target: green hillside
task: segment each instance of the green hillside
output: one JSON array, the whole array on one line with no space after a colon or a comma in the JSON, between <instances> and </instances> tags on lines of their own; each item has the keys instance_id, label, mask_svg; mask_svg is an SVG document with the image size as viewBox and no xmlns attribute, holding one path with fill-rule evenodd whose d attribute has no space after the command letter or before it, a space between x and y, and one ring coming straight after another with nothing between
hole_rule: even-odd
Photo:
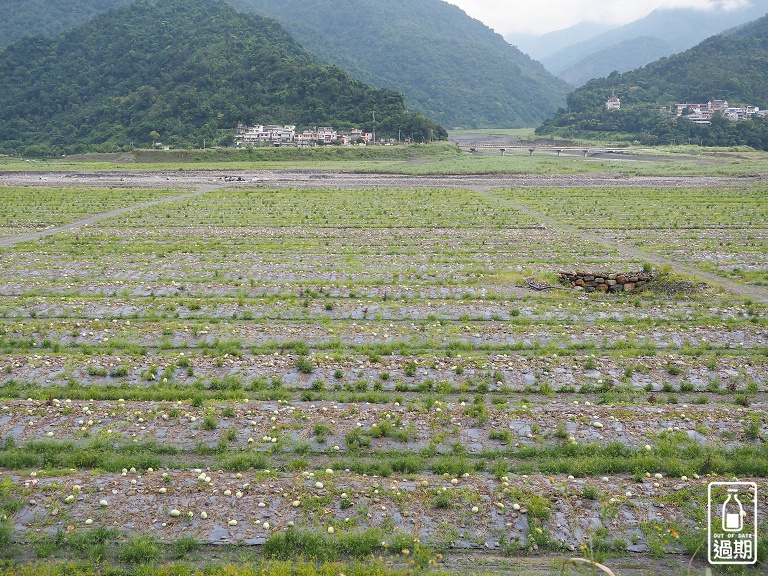
<instances>
[{"instance_id":1,"label":"green hillside","mask_svg":"<svg viewBox=\"0 0 768 576\"><path fill-rule=\"evenodd\" d=\"M541 134L559 134L565 136L596 135L603 139L613 134L634 138L647 144L681 142L687 139L713 145L731 145L744 144L768 150L768 125L765 120L730 122L716 118L712 126L698 126L686 121L677 121L659 114L659 107L684 102L707 102L715 99L726 100L732 105L755 105L765 109L768 105L768 15L724 35L713 36L692 49L623 74L614 73L607 77L593 80L568 95L568 109L560 111L536 131ZM621 100L622 110L606 111L605 102L613 91Z\"/></svg>"},{"instance_id":2,"label":"green hillside","mask_svg":"<svg viewBox=\"0 0 768 576\"><path fill-rule=\"evenodd\" d=\"M527 57L482 23L469 17L457 7L440 0L250 0L231 0L235 6L276 18L310 51L346 69L356 77L374 85L404 92L409 107L419 111L447 126L486 127L519 127L536 125L564 104L569 87L546 71L543 66Z\"/></svg>"},{"instance_id":3,"label":"green hillside","mask_svg":"<svg viewBox=\"0 0 768 576\"><path fill-rule=\"evenodd\" d=\"M131 0L0 0L0 49L4 48L23 37L36 35L53 36L70 29L80 26L93 17L114 7L128 2Z\"/></svg>"},{"instance_id":4,"label":"green hillside","mask_svg":"<svg viewBox=\"0 0 768 576\"><path fill-rule=\"evenodd\" d=\"M0 78L5 88L0 94L0 149L38 153L95 149L111 150L152 144L154 130L165 144L197 147L204 143L229 142L229 133L238 122L290 123L305 126L328 124L343 127L355 124L368 129L375 110L377 133L383 136L401 130L418 138L445 137L445 130L420 115L406 113L401 93L373 88L353 79L337 67L317 63L275 21L238 12L229 5L208 0L141 0L97 17L83 27L49 40L41 37L22 40L0 53Z\"/></svg>"}]
</instances>

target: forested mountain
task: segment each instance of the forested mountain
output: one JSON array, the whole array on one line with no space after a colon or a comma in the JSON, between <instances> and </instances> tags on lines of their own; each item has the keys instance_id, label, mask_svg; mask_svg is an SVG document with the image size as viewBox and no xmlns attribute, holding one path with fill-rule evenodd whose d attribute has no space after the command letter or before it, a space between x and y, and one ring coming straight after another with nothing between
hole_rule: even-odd
<instances>
[{"instance_id":1,"label":"forested mountain","mask_svg":"<svg viewBox=\"0 0 768 576\"><path fill-rule=\"evenodd\" d=\"M26 36L40 35L53 36L70 29L80 26L93 17L108 10L113 7L126 3L132 0L0 0L0 49L4 48L14 42Z\"/></svg>"},{"instance_id":2,"label":"forested mountain","mask_svg":"<svg viewBox=\"0 0 768 576\"><path fill-rule=\"evenodd\" d=\"M592 80L568 96L568 107L537 129L538 133L570 136L599 133L601 139L613 134L629 135L645 143L665 143L689 138L714 145L746 144L768 150L768 122L764 120L736 122L715 118L712 126L698 126L686 121L669 118L659 112L659 107L679 103L705 103L711 100L727 100L730 105L756 105L763 109L768 108L768 15L723 35L713 36L691 49L623 74L614 73L607 77ZM605 103L614 91L621 101L621 110L606 110Z\"/></svg>"},{"instance_id":3,"label":"forested mountain","mask_svg":"<svg viewBox=\"0 0 768 576\"><path fill-rule=\"evenodd\" d=\"M231 0L236 7L273 17L281 22L306 49L342 67L357 77L371 84L404 92L410 108L424 113L447 126L484 127L514 127L538 124L565 102L568 86L548 73L541 65L523 54L482 23L469 17L460 8L438 0Z\"/></svg>"},{"instance_id":4,"label":"forested mountain","mask_svg":"<svg viewBox=\"0 0 768 576\"><path fill-rule=\"evenodd\" d=\"M421 115L406 113L402 94L391 91L371 88L334 66L317 63L276 21L239 12L229 5L210 0L140 0L96 17L84 26L51 39L40 37L21 40L0 53L0 148L32 152L72 152L96 147L106 150L151 144L156 131L164 143L180 146L200 146L205 138L208 143L228 141L224 134L239 122L290 123L302 126L331 125L342 127L354 124L370 129L372 113L376 113L377 134L397 133L399 129L418 138L447 136L444 130Z\"/></svg>"},{"instance_id":5,"label":"forested mountain","mask_svg":"<svg viewBox=\"0 0 768 576\"><path fill-rule=\"evenodd\" d=\"M710 10L686 8L659 8L646 17L626 25L607 31L588 40L571 45L541 59L546 68L559 77L575 86L581 86L590 79L605 76L614 71L625 72L645 65L656 60L693 47L708 37L761 17L768 12L768 0L752 0L747 4L734 9L732 3L724 2Z\"/></svg>"}]
</instances>

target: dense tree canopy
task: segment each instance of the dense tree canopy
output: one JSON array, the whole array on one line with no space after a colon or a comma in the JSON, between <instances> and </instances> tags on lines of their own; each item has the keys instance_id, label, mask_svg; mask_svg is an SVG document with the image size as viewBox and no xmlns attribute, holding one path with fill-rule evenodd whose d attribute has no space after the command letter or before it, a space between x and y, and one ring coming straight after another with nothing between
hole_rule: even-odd
<instances>
[{"instance_id":1,"label":"dense tree canopy","mask_svg":"<svg viewBox=\"0 0 768 576\"><path fill-rule=\"evenodd\" d=\"M732 122L717 117L711 126L702 126L666 117L659 112L660 107L684 102L705 103L713 99L727 100L732 105L754 105L764 108L768 105L768 15L726 35L715 36L687 51L624 74L614 73L605 78L592 80L568 96L568 106L537 129L537 133L570 136L596 135L607 138L611 135L638 140L646 144L694 141L708 145L747 145L768 150L768 124L763 120ZM613 92L621 98L622 111L605 110L605 102Z\"/></svg>"},{"instance_id":2,"label":"dense tree canopy","mask_svg":"<svg viewBox=\"0 0 768 576\"><path fill-rule=\"evenodd\" d=\"M425 118L406 113L402 94L387 90L375 89L353 79L337 67L318 63L273 20L240 13L229 5L210 0L142 0L116 9L91 20L87 25L52 39L39 37L22 40L0 53L0 78L5 88L0 94L0 148L41 153L69 152L90 149L110 150L152 144L155 135L165 143L178 146L200 146L205 138L210 143L229 141L227 133L239 122L290 123L302 126L327 125L372 127L372 115L375 111L378 134L396 133L400 124L406 125L418 140L446 137L444 129Z\"/></svg>"},{"instance_id":3,"label":"dense tree canopy","mask_svg":"<svg viewBox=\"0 0 768 576\"><path fill-rule=\"evenodd\" d=\"M116 6L130 2L132 0L0 0L0 49L4 48L14 42L26 36L40 35L52 36L81 25L93 17Z\"/></svg>"}]
</instances>

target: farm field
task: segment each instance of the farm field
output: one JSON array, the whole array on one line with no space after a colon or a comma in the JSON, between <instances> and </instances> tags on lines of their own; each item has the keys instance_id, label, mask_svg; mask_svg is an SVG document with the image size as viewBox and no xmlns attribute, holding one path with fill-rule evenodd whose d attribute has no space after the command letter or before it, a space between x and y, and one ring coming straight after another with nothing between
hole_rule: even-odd
<instances>
[{"instance_id":1,"label":"farm field","mask_svg":"<svg viewBox=\"0 0 768 576\"><path fill-rule=\"evenodd\" d=\"M0 553L7 570L54 573L73 561L81 572L180 573L201 561L238 575L252 569L291 574L291 560L318 560L330 564L304 565L305 573L558 573L564 558L587 556L627 574L684 574L694 553L691 574L705 574L707 482L737 479L757 482L759 509L768 510L768 328L768 190L762 178L638 176L608 174L425 176L241 169L232 171L0 172ZM559 272L587 271L606 280L652 271L655 279L628 292L592 292L558 283ZM760 525L761 555L765 552L766 524Z\"/></svg>"}]
</instances>

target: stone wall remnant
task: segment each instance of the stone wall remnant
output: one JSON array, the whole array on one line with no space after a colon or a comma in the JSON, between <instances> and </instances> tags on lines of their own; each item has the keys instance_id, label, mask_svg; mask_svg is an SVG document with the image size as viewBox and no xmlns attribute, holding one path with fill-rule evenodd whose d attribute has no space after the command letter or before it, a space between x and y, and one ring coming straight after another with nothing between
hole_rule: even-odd
<instances>
[{"instance_id":1,"label":"stone wall remnant","mask_svg":"<svg viewBox=\"0 0 768 576\"><path fill-rule=\"evenodd\" d=\"M588 292L630 292L639 290L655 278L655 273L642 271L621 273L599 272L563 272L559 272L559 279L561 283L576 289Z\"/></svg>"}]
</instances>

